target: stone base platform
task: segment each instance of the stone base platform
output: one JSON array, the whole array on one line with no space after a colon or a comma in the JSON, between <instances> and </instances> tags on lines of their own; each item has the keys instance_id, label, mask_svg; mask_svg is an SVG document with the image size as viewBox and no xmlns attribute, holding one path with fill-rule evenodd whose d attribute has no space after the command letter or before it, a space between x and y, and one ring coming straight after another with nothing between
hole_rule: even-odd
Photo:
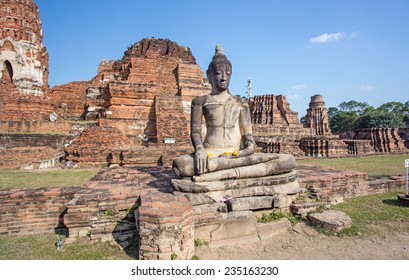
<instances>
[{"instance_id":1,"label":"stone base platform","mask_svg":"<svg viewBox=\"0 0 409 280\"><path fill-rule=\"evenodd\" d=\"M297 175L296 171L292 171L281 174L255 178L237 179L233 179L210 182L194 182L188 179L175 179L171 180L174 195L178 197L184 197L188 199L193 206L193 216L196 233L196 237L209 242L210 246L221 246L225 244L229 244L246 243L258 240L263 236L272 235L271 228L260 226L256 221L256 219L252 211L265 210L288 210L292 202L296 199L300 189L297 180Z\"/></svg>"},{"instance_id":2,"label":"stone base platform","mask_svg":"<svg viewBox=\"0 0 409 280\"><path fill-rule=\"evenodd\" d=\"M238 244L251 243L272 238L277 235L283 233L291 228L291 224L287 218L283 218L279 220L266 223L258 223L252 211L239 211L226 214L226 219L218 226L212 229L209 227L200 227L196 229L195 237L201 240L205 240L209 242L209 246L214 248L217 247L237 245Z\"/></svg>"}]
</instances>

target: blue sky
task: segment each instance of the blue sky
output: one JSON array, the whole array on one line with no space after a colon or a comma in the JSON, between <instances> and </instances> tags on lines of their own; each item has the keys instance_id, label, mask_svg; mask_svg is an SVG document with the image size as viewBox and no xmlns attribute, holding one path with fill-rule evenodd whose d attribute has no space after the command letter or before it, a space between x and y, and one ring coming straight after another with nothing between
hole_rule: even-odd
<instances>
[{"instance_id":1,"label":"blue sky","mask_svg":"<svg viewBox=\"0 0 409 280\"><path fill-rule=\"evenodd\" d=\"M167 38L190 48L204 72L213 55L216 44L221 44L233 65L233 72L230 88L233 94L245 95L247 80L251 78L253 95L268 94L285 94L293 110L299 112L299 117L305 115L311 95L323 94L327 107L337 107L341 102L350 100L365 101L374 106L391 101L409 101L409 0L371 0L365 1L351 0L335 1L312 0L306 1L262 0L244 1L238 0L204 1L174 0L170 1L106 0L34 0L40 9L40 16L43 24L44 42L49 52L50 70L49 83L53 86L73 81L90 80L96 73L101 59L121 59L124 52L128 47L146 37Z\"/></svg>"}]
</instances>

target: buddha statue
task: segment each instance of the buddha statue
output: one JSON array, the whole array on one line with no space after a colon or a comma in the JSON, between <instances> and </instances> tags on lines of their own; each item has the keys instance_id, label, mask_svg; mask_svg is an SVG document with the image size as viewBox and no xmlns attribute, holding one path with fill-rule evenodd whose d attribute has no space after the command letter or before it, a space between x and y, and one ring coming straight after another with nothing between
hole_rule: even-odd
<instances>
[{"instance_id":1,"label":"buddha statue","mask_svg":"<svg viewBox=\"0 0 409 280\"><path fill-rule=\"evenodd\" d=\"M194 154L178 157L173 163L173 170L178 177L190 179L195 182L204 182L231 179L259 177L283 173L293 170L295 166L295 160L292 155L274 154L255 154L255 142L252 132L250 113L248 102L243 98L231 95L228 89L232 73L232 65L225 55L222 47L218 45L206 73L213 90L210 94L194 98L191 107L191 141L195 150ZM206 126L206 133L203 140L202 136L203 118Z\"/></svg>"}]
</instances>

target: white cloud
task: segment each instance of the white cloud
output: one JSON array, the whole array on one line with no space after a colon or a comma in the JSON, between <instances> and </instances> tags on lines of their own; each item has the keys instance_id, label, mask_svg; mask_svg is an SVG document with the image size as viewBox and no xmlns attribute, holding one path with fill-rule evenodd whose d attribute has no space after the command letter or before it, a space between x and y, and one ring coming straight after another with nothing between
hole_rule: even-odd
<instances>
[{"instance_id":1,"label":"white cloud","mask_svg":"<svg viewBox=\"0 0 409 280\"><path fill-rule=\"evenodd\" d=\"M359 88L362 91L368 92L370 91L374 91L377 87L374 85L360 85Z\"/></svg>"},{"instance_id":2,"label":"white cloud","mask_svg":"<svg viewBox=\"0 0 409 280\"><path fill-rule=\"evenodd\" d=\"M294 91L302 90L306 88L306 85L302 84L297 84L292 86L291 85L291 90L296 90Z\"/></svg>"},{"instance_id":3,"label":"white cloud","mask_svg":"<svg viewBox=\"0 0 409 280\"><path fill-rule=\"evenodd\" d=\"M357 38L359 34L358 32L353 32L350 34L350 38Z\"/></svg>"},{"instance_id":4,"label":"white cloud","mask_svg":"<svg viewBox=\"0 0 409 280\"><path fill-rule=\"evenodd\" d=\"M287 97L288 99L293 100L298 100L299 97L298 94L288 94Z\"/></svg>"},{"instance_id":5,"label":"white cloud","mask_svg":"<svg viewBox=\"0 0 409 280\"><path fill-rule=\"evenodd\" d=\"M328 34L330 33L325 33L321 35L310 39L309 42L312 43L325 43L333 41L338 41L342 39L345 35L343 32L336 32L338 33L334 33Z\"/></svg>"}]
</instances>

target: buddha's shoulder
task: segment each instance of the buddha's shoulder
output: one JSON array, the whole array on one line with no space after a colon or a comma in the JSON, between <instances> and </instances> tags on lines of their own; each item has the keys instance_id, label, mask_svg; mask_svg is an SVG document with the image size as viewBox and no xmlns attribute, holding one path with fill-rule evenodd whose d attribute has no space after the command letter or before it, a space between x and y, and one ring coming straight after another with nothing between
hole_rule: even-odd
<instances>
[{"instance_id":1,"label":"buddha's shoulder","mask_svg":"<svg viewBox=\"0 0 409 280\"><path fill-rule=\"evenodd\" d=\"M248 106L248 102L246 98L240 97L242 96L236 95L238 96L232 96L233 99L242 106Z\"/></svg>"},{"instance_id":2,"label":"buddha's shoulder","mask_svg":"<svg viewBox=\"0 0 409 280\"><path fill-rule=\"evenodd\" d=\"M200 106L204 105L207 101L208 97L208 95L202 95L204 96L199 96L195 97L192 101L192 106Z\"/></svg>"},{"instance_id":3,"label":"buddha's shoulder","mask_svg":"<svg viewBox=\"0 0 409 280\"><path fill-rule=\"evenodd\" d=\"M216 98L214 101L214 96L212 99L211 95L202 95L204 96L199 96L195 97L192 101L192 106L202 106L209 102L216 101L218 100ZM240 96L236 96L230 95L227 100L231 100L227 102L233 102L237 103L242 106L248 106L248 101L244 98ZM225 101L222 103L226 102L227 101Z\"/></svg>"}]
</instances>

